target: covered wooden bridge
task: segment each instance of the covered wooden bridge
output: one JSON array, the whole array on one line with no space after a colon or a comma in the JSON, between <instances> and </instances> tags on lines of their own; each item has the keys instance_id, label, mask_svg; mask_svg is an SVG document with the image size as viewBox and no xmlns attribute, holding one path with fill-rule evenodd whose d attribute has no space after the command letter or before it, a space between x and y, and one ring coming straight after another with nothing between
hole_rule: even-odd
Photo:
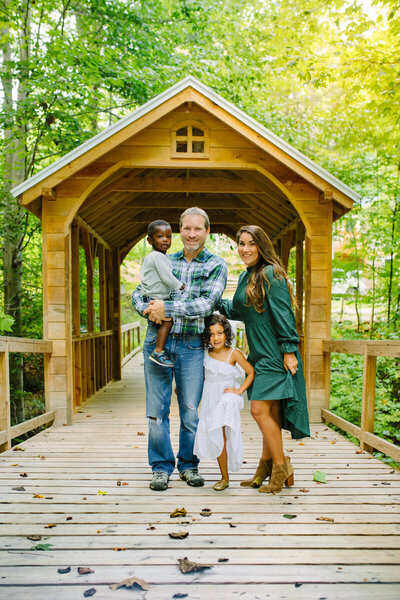
<instances>
[{"instance_id":1,"label":"covered wooden bridge","mask_svg":"<svg viewBox=\"0 0 400 600\"><path fill-rule=\"evenodd\" d=\"M172 223L174 231L178 231L179 216L186 207L198 205L209 213L213 231L233 236L241 225L251 223L261 225L270 236L286 265L291 247L296 247L296 292L298 300L297 322L299 332L304 338L303 352L311 417L314 422L321 419L321 408L326 407L328 386L322 340L330 337L332 222L350 209L357 193L197 80L188 77L12 190L23 205L42 220L43 236L44 338L53 342L53 353L49 356L47 382L49 408L56 411L57 422L70 422L72 413L92 394L110 381L120 379L120 265L127 253L144 235L149 222L159 217ZM87 277L87 316L84 325L80 321L79 249L85 253ZM99 270L99 313L96 325L93 304L93 270Z\"/></svg>"},{"instance_id":2,"label":"covered wooden bridge","mask_svg":"<svg viewBox=\"0 0 400 600\"><path fill-rule=\"evenodd\" d=\"M72 600L83 597L108 598L220 598L355 599L394 600L400 596L400 473L365 452L376 448L400 461L400 449L374 435L375 372L377 356L400 357L400 342L351 342L330 340L331 254L333 221L350 209L357 196L352 190L197 80L188 77L13 190L23 204L43 221L44 341L0 337L0 445L5 452L0 456L0 596L12 600ZM295 468L295 486L273 497L239 487L239 480L254 470L259 456L258 434L247 405L242 414L246 462L224 493L211 490L218 470L215 463L201 463L207 485L195 491L174 476L167 492L155 493L148 489L150 475L146 457L147 432L141 354L133 356L141 343L137 324L120 327L120 265L127 253L145 234L148 222L158 217L170 221L177 232L181 210L194 205L202 206L210 215L213 231L233 236L241 224L258 223L268 232L284 262L295 247L296 262L297 326L301 334L313 436L303 442L284 439ZM8 352L44 352L46 413L30 422L9 427ZM364 355L364 378L361 427L348 423L329 411L330 352ZM45 422L55 425L11 450L11 439ZM322 424L321 419L335 423L361 440L361 449ZM182 574L177 561L184 558L208 565L207 569ZM80 281L79 254L85 255L85 281ZM324 471L327 483L313 481L315 470ZM80 307L80 285L86 286L85 311ZM187 515L171 519L172 510L185 507ZM172 420L173 440L178 437L175 405ZM98 289L94 290L94 272L98 272ZM99 309L95 310L94 295L98 293ZM125 580L124 588L109 589Z\"/></svg>"}]
</instances>

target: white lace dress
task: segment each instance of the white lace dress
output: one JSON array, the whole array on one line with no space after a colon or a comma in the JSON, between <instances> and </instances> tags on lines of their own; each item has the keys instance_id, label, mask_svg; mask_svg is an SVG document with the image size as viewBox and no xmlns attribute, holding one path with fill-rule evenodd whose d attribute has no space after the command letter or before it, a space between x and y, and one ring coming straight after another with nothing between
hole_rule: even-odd
<instances>
[{"instance_id":1,"label":"white lace dress","mask_svg":"<svg viewBox=\"0 0 400 600\"><path fill-rule=\"evenodd\" d=\"M237 380L242 376L239 367L231 365L228 361L224 362L211 358L206 351L204 361L205 378L201 402L200 415L194 446L194 453L200 459L216 459L222 452L224 443L222 429L224 425L227 441L228 471L237 471L241 468L243 459L243 443L241 429L240 411L244 406L243 397L232 393L224 393L224 389L228 387L240 388Z\"/></svg>"}]
</instances>

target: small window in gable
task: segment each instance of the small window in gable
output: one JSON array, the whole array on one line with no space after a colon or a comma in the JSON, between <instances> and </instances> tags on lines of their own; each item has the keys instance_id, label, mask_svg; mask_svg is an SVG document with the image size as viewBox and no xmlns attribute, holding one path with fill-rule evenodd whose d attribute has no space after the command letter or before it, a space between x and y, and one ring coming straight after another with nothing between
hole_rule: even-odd
<instances>
[{"instance_id":1,"label":"small window in gable","mask_svg":"<svg viewBox=\"0 0 400 600\"><path fill-rule=\"evenodd\" d=\"M193 123L179 126L179 128L172 130L172 139L171 156L179 158L186 158L189 156L195 158L208 158L208 132L203 125Z\"/></svg>"}]
</instances>

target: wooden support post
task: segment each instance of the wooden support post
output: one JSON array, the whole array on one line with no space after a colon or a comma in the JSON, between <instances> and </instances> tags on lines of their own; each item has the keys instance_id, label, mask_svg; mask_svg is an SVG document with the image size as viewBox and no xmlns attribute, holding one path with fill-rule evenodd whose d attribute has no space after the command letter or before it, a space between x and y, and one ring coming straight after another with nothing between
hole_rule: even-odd
<instances>
[{"instance_id":1,"label":"wooden support post","mask_svg":"<svg viewBox=\"0 0 400 600\"><path fill-rule=\"evenodd\" d=\"M99 266L99 289L100 311L100 331L105 331L107 328L107 316L106 312L107 308L107 295L106 272L105 249L103 245L99 244L98 246Z\"/></svg>"},{"instance_id":2,"label":"wooden support post","mask_svg":"<svg viewBox=\"0 0 400 600\"><path fill-rule=\"evenodd\" d=\"M93 269L94 265L93 242L93 236L85 229L81 228L83 246L85 251L87 274L87 329L88 333L92 333L94 330L94 309L93 286Z\"/></svg>"},{"instance_id":3,"label":"wooden support post","mask_svg":"<svg viewBox=\"0 0 400 600\"><path fill-rule=\"evenodd\" d=\"M11 445L11 440L10 429L11 425L10 420L10 393L9 370L9 358L8 343L4 342L5 346L5 350L0 350L0 431L7 431L7 440L2 444L0 444L0 452L10 449Z\"/></svg>"},{"instance_id":4,"label":"wooden support post","mask_svg":"<svg viewBox=\"0 0 400 600\"><path fill-rule=\"evenodd\" d=\"M113 348L112 352L113 368L113 380L121 380L121 337L120 314L120 264L119 249L114 249L111 256L112 270L113 294Z\"/></svg>"},{"instance_id":5,"label":"wooden support post","mask_svg":"<svg viewBox=\"0 0 400 600\"><path fill-rule=\"evenodd\" d=\"M305 231L303 223L299 222L296 228L296 300L297 304L296 311L296 323L297 331L300 335L303 330L303 303L304 281L304 269L303 264L304 254L303 247Z\"/></svg>"},{"instance_id":6,"label":"wooden support post","mask_svg":"<svg viewBox=\"0 0 400 600\"><path fill-rule=\"evenodd\" d=\"M371 453L373 452L373 448L364 442L364 432L370 433L374 433L374 418L375 406L376 384L376 356L369 356L367 346L365 346L364 353L363 378L362 401L361 428L361 439L360 441L361 449Z\"/></svg>"},{"instance_id":7,"label":"wooden support post","mask_svg":"<svg viewBox=\"0 0 400 600\"><path fill-rule=\"evenodd\" d=\"M71 274L72 296L72 331L74 336L80 335L80 279L79 256L79 225L75 220L71 225Z\"/></svg>"}]
</instances>

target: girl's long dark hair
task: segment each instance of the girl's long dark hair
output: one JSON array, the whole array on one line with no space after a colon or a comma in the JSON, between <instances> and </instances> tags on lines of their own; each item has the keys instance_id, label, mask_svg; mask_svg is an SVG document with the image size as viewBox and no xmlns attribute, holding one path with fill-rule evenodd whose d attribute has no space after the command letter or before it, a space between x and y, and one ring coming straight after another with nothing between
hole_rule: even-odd
<instances>
[{"instance_id":1,"label":"girl's long dark hair","mask_svg":"<svg viewBox=\"0 0 400 600\"><path fill-rule=\"evenodd\" d=\"M240 228L236 235L237 244L239 244L241 233L247 233L251 235L255 243L260 254L259 260L255 269L251 271L246 290L246 300L248 306L253 306L257 312L264 312L265 292L264 282L266 281L269 287L269 283L264 272L267 265L273 265L274 276L278 279L284 279L286 280L290 296L292 307L295 308L296 304L293 287L283 266L280 259L277 255L269 238L263 229L255 225L247 225Z\"/></svg>"},{"instance_id":2,"label":"girl's long dark hair","mask_svg":"<svg viewBox=\"0 0 400 600\"><path fill-rule=\"evenodd\" d=\"M223 327L226 338L225 344L230 348L234 337L233 331L229 322L227 318L223 315L219 313L214 313L205 319L205 328L202 336L202 340L204 349L208 349L211 348L210 339L211 336L210 327L214 325L219 324Z\"/></svg>"}]
</instances>

